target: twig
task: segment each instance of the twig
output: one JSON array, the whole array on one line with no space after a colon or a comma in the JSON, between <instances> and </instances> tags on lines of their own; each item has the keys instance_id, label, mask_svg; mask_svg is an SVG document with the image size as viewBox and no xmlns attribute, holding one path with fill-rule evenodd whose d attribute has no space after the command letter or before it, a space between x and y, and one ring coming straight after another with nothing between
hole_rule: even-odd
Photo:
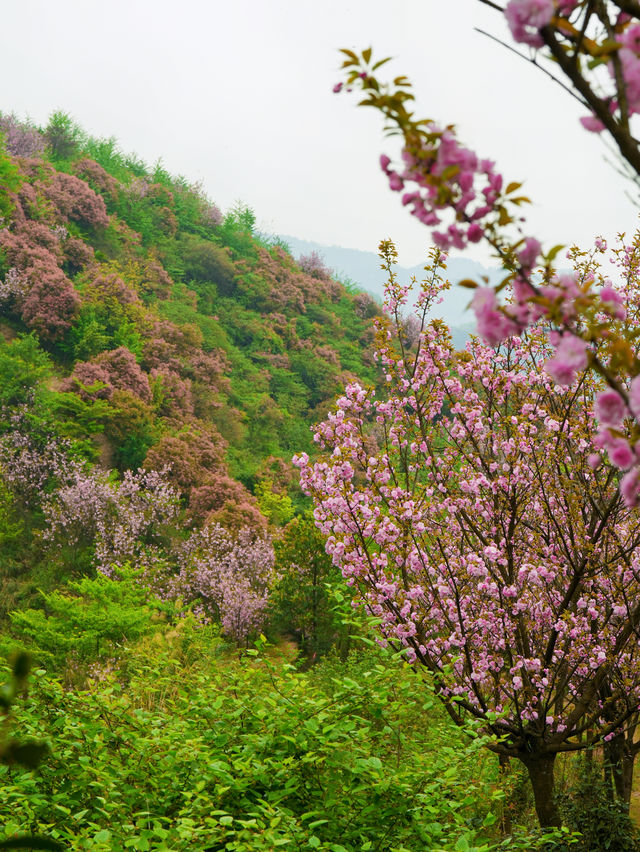
<instances>
[{"instance_id":1,"label":"twig","mask_svg":"<svg viewBox=\"0 0 640 852\"><path fill-rule=\"evenodd\" d=\"M494 35L483 30L475 26L474 30L483 35L496 42L506 49L513 53L520 58L533 65L546 75L575 99L584 107L586 106L585 101L581 98L569 87L556 77L549 71L538 63L534 57L528 57ZM489 0L479 0L479 2L489 2Z\"/></svg>"},{"instance_id":2,"label":"twig","mask_svg":"<svg viewBox=\"0 0 640 852\"><path fill-rule=\"evenodd\" d=\"M504 12L504 8L499 5L491 0L479 0L479 2L480 2L491 7L492 8L501 12Z\"/></svg>"}]
</instances>

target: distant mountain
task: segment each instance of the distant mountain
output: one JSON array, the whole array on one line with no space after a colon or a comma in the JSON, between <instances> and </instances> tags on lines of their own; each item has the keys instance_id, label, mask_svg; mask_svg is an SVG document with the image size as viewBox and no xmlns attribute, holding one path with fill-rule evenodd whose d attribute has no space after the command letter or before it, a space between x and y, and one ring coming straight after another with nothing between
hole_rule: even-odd
<instances>
[{"instance_id":1,"label":"distant mountain","mask_svg":"<svg viewBox=\"0 0 640 852\"><path fill-rule=\"evenodd\" d=\"M386 274L380 269L380 259L376 253L336 246L330 246L282 234L281 239L286 242L296 257L315 251L323 258L327 266L334 271L341 280L349 279L382 301ZM470 300L470 291L460 287L452 286L434 313L446 321L452 328L456 345L462 339L462 344L475 328L475 317L467 307ZM487 268L476 262L465 258L451 258L447 265L447 275L453 285L467 277L482 282L483 277L488 277L490 285L497 283L504 273L499 268ZM397 266L398 277L401 283L409 285L413 276L419 282L423 274L423 265L417 265L412 267Z\"/></svg>"}]
</instances>

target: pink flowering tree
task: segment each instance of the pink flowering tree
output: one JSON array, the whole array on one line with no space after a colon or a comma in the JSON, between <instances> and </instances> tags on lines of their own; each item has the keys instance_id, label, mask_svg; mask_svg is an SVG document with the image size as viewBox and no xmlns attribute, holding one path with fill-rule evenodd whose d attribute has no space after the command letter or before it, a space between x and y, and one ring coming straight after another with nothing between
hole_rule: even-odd
<instances>
[{"instance_id":1,"label":"pink flowering tree","mask_svg":"<svg viewBox=\"0 0 640 852\"><path fill-rule=\"evenodd\" d=\"M4 137L4 142L7 152L13 156L18 156L32 158L43 157L46 148L44 137L35 127L28 122L21 121L13 114L0 114L0 132Z\"/></svg>"},{"instance_id":2,"label":"pink flowering tree","mask_svg":"<svg viewBox=\"0 0 640 852\"><path fill-rule=\"evenodd\" d=\"M120 482L116 482L104 472L76 465L60 486L44 499L43 506L46 527L43 536L46 540L71 546L93 547L93 566L107 576L111 576L114 568L118 568L129 562L150 572L164 557L163 536L169 524L176 519L179 510L178 495L165 478L163 472L139 470L135 472L126 469Z\"/></svg>"},{"instance_id":3,"label":"pink flowering tree","mask_svg":"<svg viewBox=\"0 0 640 852\"><path fill-rule=\"evenodd\" d=\"M21 506L29 510L38 509L48 493L58 486L69 483L80 473L81 465L72 458L69 443L56 438L43 429L34 428L31 403L0 409L0 417L3 427L0 437L0 478Z\"/></svg>"},{"instance_id":4,"label":"pink flowering tree","mask_svg":"<svg viewBox=\"0 0 640 852\"><path fill-rule=\"evenodd\" d=\"M434 242L444 250L486 241L505 270L505 278L511 285L514 297L508 305L500 304L496 290L467 280L466 285L474 289L473 304L480 334L493 347L544 318L557 332L552 341L556 351L549 353L550 368L557 381L570 383L576 372L588 366L601 375L611 390L620 396L626 413L622 437L633 448L640 439L636 397L640 390L631 384L640 374L640 362L632 339L626 334L621 295L616 284L598 287L594 281L559 272L554 265L559 246L545 251L534 235L528 234L521 210L528 202L518 181L505 181L492 159L478 155L459 140L454 127L417 117L411 109L413 98L409 81L401 75L388 84L379 81L376 70L388 60L373 63L371 49L360 55L345 49L346 86L363 90L361 103L381 111L389 131L402 137L402 156L397 164L384 154L380 162L392 191L399 192L404 206L431 231ZM514 40L524 46L524 59L551 60L550 71L585 107L584 125L587 130L609 133L618 150L621 163L634 181L640 176L640 154L631 119L640 109L640 6L636 1L591 3L587 0L510 0L504 6L492 0L479 0L504 15ZM640 505L640 464L635 457L629 465L623 492L628 505ZM340 91L345 85L339 82L333 90ZM616 457L609 454L609 460L616 465Z\"/></svg>"},{"instance_id":5,"label":"pink flowering tree","mask_svg":"<svg viewBox=\"0 0 640 852\"><path fill-rule=\"evenodd\" d=\"M386 302L392 321L378 323L378 355L386 375L387 393L377 398L372 390L351 383L315 436L323 456L313 464L305 454L296 459L305 491L314 498L316 523L327 538L327 549L368 611L378 618L383 640L404 649L410 661L431 671L438 695L456 723L471 715L495 738L489 747L500 755L521 760L529 773L541 826L560 825L553 793L555 756L619 737L634 719L640 702L640 555L640 520L619 495L616 472L592 452L596 429L591 412L597 387L583 364L576 364L569 384L558 386L543 366L551 351L545 327L507 341L498 351L475 340L463 352L454 354L447 331L439 321L428 324L424 317L437 295L443 260L438 249L432 251L433 270L419 298L421 330L416 347L406 348L401 311L407 293L394 282L392 244L381 244L391 280ZM614 420L614 406L599 405L599 413Z\"/></svg>"},{"instance_id":6,"label":"pink flowering tree","mask_svg":"<svg viewBox=\"0 0 640 852\"><path fill-rule=\"evenodd\" d=\"M275 580L274 564L275 558L270 539L261 531L257 534L246 527L235 536L215 522L191 534L179 556L180 569L178 574L171 578L168 585L169 593L195 605L196 609L205 617L219 622L224 633L240 645L262 628L266 618L270 589Z\"/></svg>"}]
</instances>

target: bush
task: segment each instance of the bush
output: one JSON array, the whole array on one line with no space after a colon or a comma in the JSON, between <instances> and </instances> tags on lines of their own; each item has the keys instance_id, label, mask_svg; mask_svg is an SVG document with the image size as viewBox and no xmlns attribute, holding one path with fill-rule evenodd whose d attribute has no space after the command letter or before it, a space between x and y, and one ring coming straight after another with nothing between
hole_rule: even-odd
<instances>
[{"instance_id":1,"label":"bush","mask_svg":"<svg viewBox=\"0 0 640 852\"><path fill-rule=\"evenodd\" d=\"M107 850L272 850L318 849L322 852L350 852L379 849L414 852L430 849L488 850L487 834L492 808L491 777L474 741L464 741L454 727L436 711L430 689L408 669L370 658L359 665L359 682L339 675L326 691L306 677L250 655L240 663L211 658L211 641L203 647L195 623L187 621L163 636L144 640L139 653L129 652L117 669L119 680L103 671L88 689L68 691L39 670L25 706L16 709L16 723L27 736L47 732L52 746L51 756L38 774L0 768L0 818L4 836L46 828L48 835L76 849Z\"/></svg>"},{"instance_id":2,"label":"bush","mask_svg":"<svg viewBox=\"0 0 640 852\"><path fill-rule=\"evenodd\" d=\"M624 807L613 797L611 788L607 786L603 778L601 764L596 760L586 760L582 754L577 761L576 780L563 794L560 799L561 812L568 827L582 835L580 842L573 848L578 852L592 852L599 849L608 852L640 852L640 840L637 831Z\"/></svg>"}]
</instances>

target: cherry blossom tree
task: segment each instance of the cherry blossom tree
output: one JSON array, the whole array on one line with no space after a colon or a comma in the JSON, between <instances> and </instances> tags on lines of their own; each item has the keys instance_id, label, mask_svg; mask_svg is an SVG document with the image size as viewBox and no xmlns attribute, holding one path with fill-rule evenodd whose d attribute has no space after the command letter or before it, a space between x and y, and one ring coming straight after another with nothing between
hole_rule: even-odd
<instances>
[{"instance_id":1,"label":"cherry blossom tree","mask_svg":"<svg viewBox=\"0 0 640 852\"><path fill-rule=\"evenodd\" d=\"M505 282L511 285L514 297L508 306L499 303L496 288L480 287L474 281L465 282L475 290L473 305L478 321L478 330L489 344L496 345L544 317L557 331L548 365L556 380L570 383L577 371L589 366L602 376L632 417L625 421L625 434L618 436L634 448L640 439L637 398L640 394L640 359L625 332L620 296L615 286L595 287L594 282L558 272L554 264L560 245L545 251L534 235L528 233L522 209L528 202L518 181L505 181L493 161L469 149L457 137L454 125L442 127L431 119L418 118L411 109L413 97L408 79L399 75L389 85L378 80L377 71L387 60L373 62L370 48L360 55L345 49L346 89L360 88L365 96L361 102L382 112L388 131L403 137L401 163L394 163L384 154L380 161L392 191L401 193L402 203L431 231L434 242L443 249L463 249L471 243L486 241L505 270ZM640 181L640 151L631 118L640 111L640 5L634 0L594 3L589 0L511 0L504 6L492 0L478 0L505 17L515 42L524 45L524 57L538 64L551 60L545 70L586 107L582 123L588 131L607 133L617 149L621 163L632 180ZM640 463L626 454L628 472L623 482L623 496L629 505L640 505ZM341 91L345 85L338 82L333 91ZM621 457L609 453L612 464ZM609 346L598 345L604 338Z\"/></svg>"},{"instance_id":2,"label":"cherry blossom tree","mask_svg":"<svg viewBox=\"0 0 640 852\"><path fill-rule=\"evenodd\" d=\"M605 466L592 450L597 428L591 413L598 384L584 364L576 365L570 384L559 385L542 367L552 351L547 326L540 325L494 349L475 339L464 352L454 353L445 326L424 319L439 290L444 258L438 248L432 251L433 268L419 298L421 330L416 348L406 348L402 313L407 291L397 285L393 272L395 248L381 244L390 279L386 305L392 321L378 323L378 355L386 376L388 392L380 397L358 384L351 384L315 435L323 456L313 464L305 454L297 458L304 490L314 497L316 522L327 538L327 549L369 612L378 617L383 639L406 650L407 658L430 671L442 702L456 723L471 714L495 737L490 747L501 756L519 759L529 772L541 826L560 824L553 794L553 768L556 755L614 739L634 720L640 701L640 519L619 494L616 469ZM617 422L615 403L607 408L601 398L597 408L602 424ZM576 257L578 280L584 260Z\"/></svg>"},{"instance_id":3,"label":"cherry blossom tree","mask_svg":"<svg viewBox=\"0 0 640 852\"><path fill-rule=\"evenodd\" d=\"M44 535L45 540L94 547L94 567L107 576L111 576L114 569L128 562L149 570L162 558L162 535L168 524L175 520L179 510L178 495L161 472L140 470L136 472L125 470L121 482L115 482L102 471L74 465L65 481L42 502L46 524Z\"/></svg>"}]
</instances>

